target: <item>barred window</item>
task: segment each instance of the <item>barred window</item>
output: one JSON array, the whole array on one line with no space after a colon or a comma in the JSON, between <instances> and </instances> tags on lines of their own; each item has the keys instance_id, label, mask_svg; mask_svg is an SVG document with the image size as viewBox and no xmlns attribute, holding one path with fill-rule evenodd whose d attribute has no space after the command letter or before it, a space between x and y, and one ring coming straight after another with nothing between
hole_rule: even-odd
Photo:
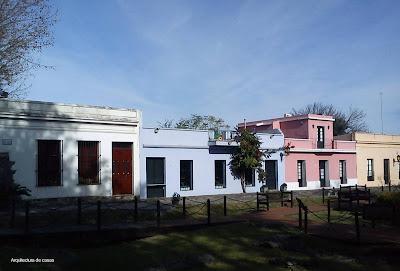
<instances>
[{"instance_id":1,"label":"barred window","mask_svg":"<svg viewBox=\"0 0 400 271\"><path fill-rule=\"evenodd\" d=\"M100 161L99 142L95 141L78 141L78 168L79 184L85 185L100 184Z\"/></svg>"},{"instance_id":2,"label":"barred window","mask_svg":"<svg viewBox=\"0 0 400 271\"><path fill-rule=\"evenodd\" d=\"M37 155L37 186L62 186L62 145L60 140L38 140L37 143L38 150Z\"/></svg>"}]
</instances>

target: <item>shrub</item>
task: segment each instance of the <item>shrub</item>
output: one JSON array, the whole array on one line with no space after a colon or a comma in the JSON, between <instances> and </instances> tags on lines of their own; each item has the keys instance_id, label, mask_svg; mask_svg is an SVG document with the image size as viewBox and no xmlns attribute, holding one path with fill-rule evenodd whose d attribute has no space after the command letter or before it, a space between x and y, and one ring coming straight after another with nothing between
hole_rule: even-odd
<instances>
[{"instance_id":1,"label":"shrub","mask_svg":"<svg viewBox=\"0 0 400 271\"><path fill-rule=\"evenodd\" d=\"M377 203L388 205L391 205L400 206L400 192L384 192L380 194L379 194L377 198Z\"/></svg>"}]
</instances>

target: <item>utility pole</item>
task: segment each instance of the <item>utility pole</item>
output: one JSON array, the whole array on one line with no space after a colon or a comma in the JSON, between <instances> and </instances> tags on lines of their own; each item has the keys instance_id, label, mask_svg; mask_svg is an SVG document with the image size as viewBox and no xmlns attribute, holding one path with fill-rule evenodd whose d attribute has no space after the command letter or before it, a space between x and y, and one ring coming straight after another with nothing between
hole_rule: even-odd
<instances>
[{"instance_id":1,"label":"utility pole","mask_svg":"<svg viewBox=\"0 0 400 271\"><path fill-rule=\"evenodd\" d=\"M380 110L381 118L381 131L382 135L384 133L383 130L383 94L384 93L380 92L380 97L381 111Z\"/></svg>"}]
</instances>

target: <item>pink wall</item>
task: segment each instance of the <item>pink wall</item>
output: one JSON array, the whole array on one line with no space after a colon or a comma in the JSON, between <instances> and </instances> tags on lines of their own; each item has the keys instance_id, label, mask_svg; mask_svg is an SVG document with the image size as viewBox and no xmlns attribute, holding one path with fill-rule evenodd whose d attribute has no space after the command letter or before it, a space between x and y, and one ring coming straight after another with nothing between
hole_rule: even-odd
<instances>
[{"instance_id":1,"label":"pink wall","mask_svg":"<svg viewBox=\"0 0 400 271\"><path fill-rule=\"evenodd\" d=\"M356 178L356 154L352 153L323 153L319 154L315 153L292 153L285 157L285 165L286 181L288 182L293 181L297 182L297 160L306 160L306 175L307 181L319 181L319 160L325 160L329 161L329 180L339 180L339 160L346 160L347 166L347 179Z\"/></svg>"},{"instance_id":2,"label":"pink wall","mask_svg":"<svg viewBox=\"0 0 400 271\"><path fill-rule=\"evenodd\" d=\"M287 139L288 138L299 138L306 139L308 138L308 134L309 126L308 124L309 120L305 119L301 120L296 120L290 121L280 122L280 128Z\"/></svg>"},{"instance_id":3,"label":"pink wall","mask_svg":"<svg viewBox=\"0 0 400 271\"><path fill-rule=\"evenodd\" d=\"M313 139L316 143L317 137L317 127L320 126L324 127L325 133L325 145L328 145L330 147L332 146L333 134L333 121L319 120L309 120L308 123L308 132L309 130L308 138Z\"/></svg>"}]
</instances>

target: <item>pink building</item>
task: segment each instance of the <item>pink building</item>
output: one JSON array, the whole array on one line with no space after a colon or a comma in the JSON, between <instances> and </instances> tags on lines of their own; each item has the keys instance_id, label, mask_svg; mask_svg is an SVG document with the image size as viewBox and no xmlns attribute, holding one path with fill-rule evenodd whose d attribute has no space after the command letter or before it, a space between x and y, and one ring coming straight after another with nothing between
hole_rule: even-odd
<instances>
[{"instance_id":1,"label":"pink building","mask_svg":"<svg viewBox=\"0 0 400 271\"><path fill-rule=\"evenodd\" d=\"M272 129L280 129L283 133L285 137L285 146L291 146L288 155L284 156L285 162L286 183L288 190L311 189L317 189L323 187L338 187L342 184L349 185L354 185L357 183L356 162L356 145L355 141L347 141L335 140L333 137L333 122L335 121L332 116L308 114L309 115L296 116L286 115L282 118L248 122L246 123L246 127L256 132L260 132ZM240 123L238 127L244 127L245 123Z\"/></svg>"}]
</instances>

